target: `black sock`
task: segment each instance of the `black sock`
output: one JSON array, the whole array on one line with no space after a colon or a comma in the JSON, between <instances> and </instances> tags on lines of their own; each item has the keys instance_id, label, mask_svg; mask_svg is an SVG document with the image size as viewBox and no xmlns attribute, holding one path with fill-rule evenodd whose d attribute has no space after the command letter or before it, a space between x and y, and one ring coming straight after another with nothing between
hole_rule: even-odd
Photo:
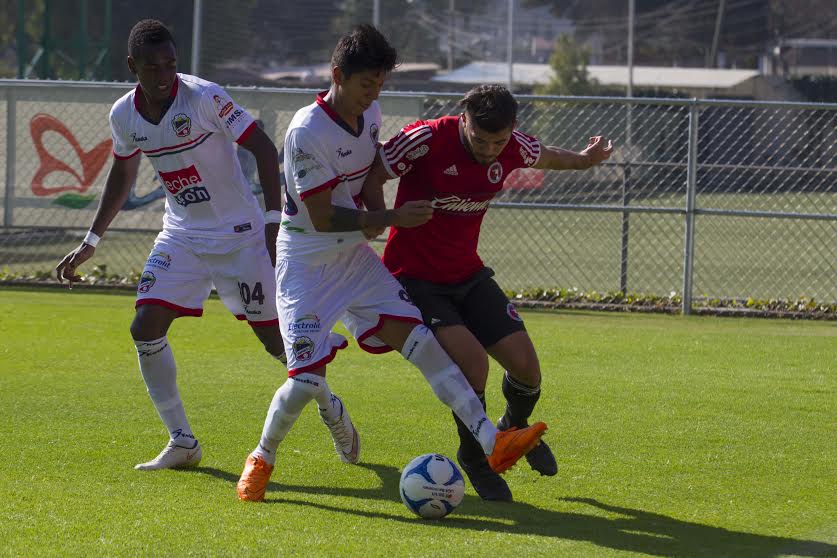
<instances>
[{"instance_id":1,"label":"black sock","mask_svg":"<svg viewBox=\"0 0 837 558\"><path fill-rule=\"evenodd\" d=\"M483 448L468 428L455 413L452 413L456 424L460 442L458 454L461 460L470 462L485 459L485 454ZM484 409L486 408L485 395L484 394L477 394L480 401Z\"/></svg>"},{"instance_id":2,"label":"black sock","mask_svg":"<svg viewBox=\"0 0 837 558\"><path fill-rule=\"evenodd\" d=\"M502 420L506 427L516 427L521 428L528 425L528 421L540 396L540 386L529 386L512 377L507 371L504 375L502 385L502 391L507 402L505 414Z\"/></svg>"}]
</instances>

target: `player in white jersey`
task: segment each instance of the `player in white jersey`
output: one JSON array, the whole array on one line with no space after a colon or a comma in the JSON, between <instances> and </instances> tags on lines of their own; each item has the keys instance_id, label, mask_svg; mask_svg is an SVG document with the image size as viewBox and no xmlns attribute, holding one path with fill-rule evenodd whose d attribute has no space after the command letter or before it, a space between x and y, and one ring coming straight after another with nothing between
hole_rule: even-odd
<instances>
[{"instance_id":1,"label":"player in white jersey","mask_svg":"<svg viewBox=\"0 0 837 558\"><path fill-rule=\"evenodd\" d=\"M284 353L275 306L274 254L281 204L277 150L271 140L257 127L251 116L214 83L176 72L176 46L168 29L158 20L142 20L130 31L128 66L140 84L114 103L110 116L114 159L97 213L83 243L63 259L56 269L59 280L79 281L76 268L93 256L97 243L124 204L137 177L141 151L148 157L165 188L166 207L162 231L157 237L139 281L135 317L130 329L137 349L140 369L153 403L171 436L165 448L154 460L137 465L136 469L158 469L197 465L203 452L190 427L177 386L175 361L166 336L172 321L179 316L199 316L213 284L224 304L238 319L247 321L270 355L284 362ZM265 219L238 162L233 141L254 154L268 212Z\"/></svg>"},{"instance_id":2,"label":"player in white jersey","mask_svg":"<svg viewBox=\"0 0 837 558\"><path fill-rule=\"evenodd\" d=\"M421 321L422 316L365 240L390 224L409 228L428 222L433 212L428 200L409 201L396 210L364 211L362 186L377 151L381 116L376 100L386 77L396 64L397 53L375 27L363 24L341 38L332 56L332 84L330 90L319 95L314 103L296 112L285 137L286 192L281 231L277 239L277 304L282 335L287 349L289 378L272 399L258 447L249 455L237 487L240 500L263 501L279 445L305 406L316 399L322 418L329 426L342 462L357 463L360 439L340 399L332 395L325 379L326 367L343 345L334 344L328 332L340 319L366 352L381 353L396 349L423 373L437 397L469 425L495 471L503 472L537 444L547 425L539 422L528 428L500 433L486 417L481 403L463 375Z\"/></svg>"}]
</instances>

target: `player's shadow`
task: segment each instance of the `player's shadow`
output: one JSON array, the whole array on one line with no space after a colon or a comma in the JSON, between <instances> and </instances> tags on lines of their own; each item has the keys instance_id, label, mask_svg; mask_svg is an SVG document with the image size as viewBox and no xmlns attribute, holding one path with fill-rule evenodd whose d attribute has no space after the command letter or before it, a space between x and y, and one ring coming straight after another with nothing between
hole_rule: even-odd
<instances>
[{"instance_id":1,"label":"player's shadow","mask_svg":"<svg viewBox=\"0 0 837 558\"><path fill-rule=\"evenodd\" d=\"M508 503L483 502L480 498L468 495L453 516L440 521L424 521L425 525L542 536L590 542L603 547L660 556L703 557L732 556L754 556L765 557L789 554L800 556L837 556L837 545L816 541L741 532L684 521L652 512L610 505L591 498L565 497L561 501L588 505L595 509L596 515L548 510L520 502ZM423 520L409 516L345 508L284 496L289 494L324 495L400 501L399 488L400 473L396 468L386 465L362 463L358 465L375 473L383 483L381 488L346 488L295 485L276 482L269 482L265 503L299 505L335 512L409 523ZM219 469L199 467L192 471L211 475L235 484L239 476ZM610 517L600 516L605 511Z\"/></svg>"}]
</instances>

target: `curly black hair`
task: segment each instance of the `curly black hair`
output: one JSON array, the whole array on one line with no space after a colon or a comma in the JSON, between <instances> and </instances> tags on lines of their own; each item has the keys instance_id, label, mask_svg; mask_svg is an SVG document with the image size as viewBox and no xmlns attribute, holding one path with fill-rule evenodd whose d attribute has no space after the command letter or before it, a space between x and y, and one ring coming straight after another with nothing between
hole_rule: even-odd
<instances>
[{"instance_id":1,"label":"curly black hair","mask_svg":"<svg viewBox=\"0 0 837 558\"><path fill-rule=\"evenodd\" d=\"M459 101L459 105L465 109L466 113L477 125L481 129L491 133L499 132L513 126L516 121L518 102L507 88L501 85L480 85L473 88Z\"/></svg>"},{"instance_id":2,"label":"curly black hair","mask_svg":"<svg viewBox=\"0 0 837 558\"><path fill-rule=\"evenodd\" d=\"M357 72L372 70L389 72L397 66L397 52L389 43L382 33L372 25L363 24L355 27L351 32L347 33L340 38L333 52L331 60L331 65L340 68L346 78Z\"/></svg>"},{"instance_id":3,"label":"curly black hair","mask_svg":"<svg viewBox=\"0 0 837 558\"><path fill-rule=\"evenodd\" d=\"M169 41L176 46L174 39L170 31L162 22L152 19L145 19L136 23L131 30L128 39L128 52L131 57L136 58L140 55L141 48L146 45L155 45L164 43Z\"/></svg>"}]
</instances>

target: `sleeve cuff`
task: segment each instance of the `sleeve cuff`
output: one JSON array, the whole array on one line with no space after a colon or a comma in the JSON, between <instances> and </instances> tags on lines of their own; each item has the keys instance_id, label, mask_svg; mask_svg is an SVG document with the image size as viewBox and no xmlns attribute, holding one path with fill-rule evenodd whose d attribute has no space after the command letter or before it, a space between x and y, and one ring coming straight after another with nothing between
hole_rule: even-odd
<instances>
[{"instance_id":1,"label":"sleeve cuff","mask_svg":"<svg viewBox=\"0 0 837 558\"><path fill-rule=\"evenodd\" d=\"M113 151L113 155L115 159L121 160L125 160L130 159L137 155L141 150L138 147L134 152L128 155L121 155Z\"/></svg>"},{"instance_id":2,"label":"sleeve cuff","mask_svg":"<svg viewBox=\"0 0 837 558\"><path fill-rule=\"evenodd\" d=\"M257 126L256 122L254 120L236 140L236 143L240 145L247 140L247 139L253 132Z\"/></svg>"},{"instance_id":3,"label":"sleeve cuff","mask_svg":"<svg viewBox=\"0 0 837 558\"><path fill-rule=\"evenodd\" d=\"M321 185L311 189L305 191L300 194L300 200L304 201L306 198L318 193L326 189L330 189L335 187L339 184L340 180L338 177L334 177L334 178Z\"/></svg>"},{"instance_id":4,"label":"sleeve cuff","mask_svg":"<svg viewBox=\"0 0 837 558\"><path fill-rule=\"evenodd\" d=\"M384 147L385 146L381 145L378 151L379 155L380 155L380 159L387 173L392 179L399 178L399 175L394 172L389 163L386 157Z\"/></svg>"}]
</instances>

